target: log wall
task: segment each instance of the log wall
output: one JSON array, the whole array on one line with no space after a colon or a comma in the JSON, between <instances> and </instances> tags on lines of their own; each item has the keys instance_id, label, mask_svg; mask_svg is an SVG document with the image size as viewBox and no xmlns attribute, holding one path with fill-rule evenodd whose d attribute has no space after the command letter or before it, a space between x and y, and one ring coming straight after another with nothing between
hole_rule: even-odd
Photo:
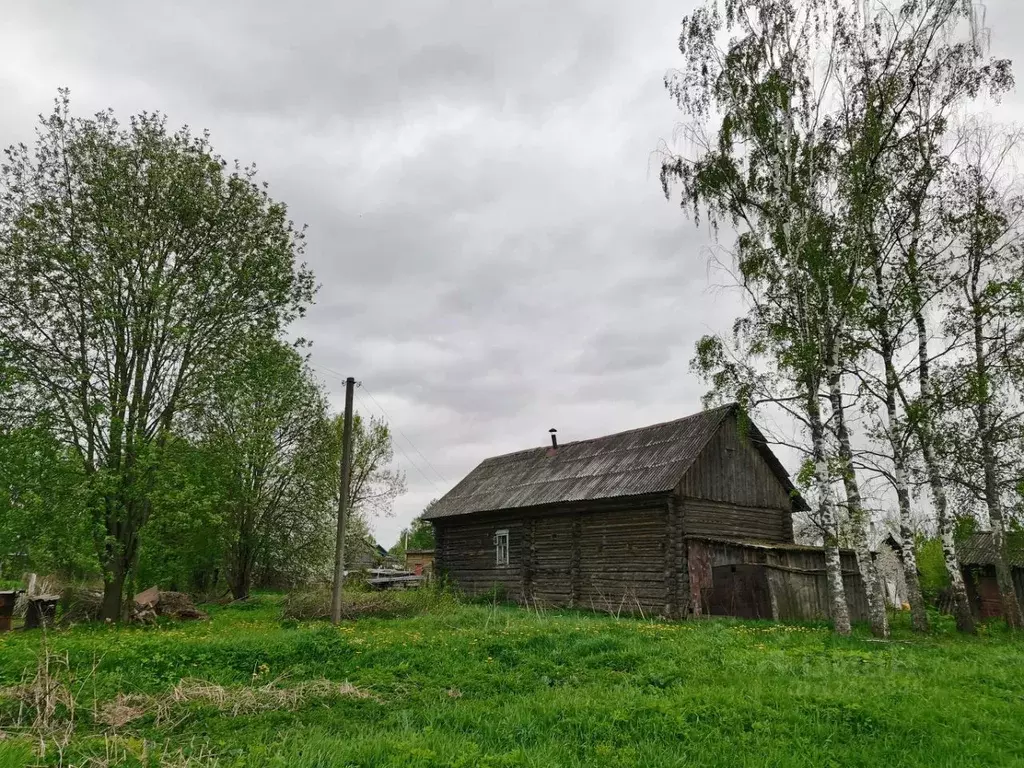
<instances>
[{"instance_id":1,"label":"log wall","mask_svg":"<svg viewBox=\"0 0 1024 768\"><path fill-rule=\"evenodd\" d=\"M688 498L683 500L683 530L686 535L706 536L745 539L753 539L773 542L792 543L791 513L780 508L746 507L714 501Z\"/></svg>"},{"instance_id":2,"label":"log wall","mask_svg":"<svg viewBox=\"0 0 1024 768\"><path fill-rule=\"evenodd\" d=\"M480 595L496 588L503 588L508 598L523 600L523 563L524 521L521 515L506 513L481 517L474 516L435 523L435 567L439 576L468 595ZM509 531L509 562L507 566L496 565L495 532L503 529Z\"/></svg>"},{"instance_id":3,"label":"log wall","mask_svg":"<svg viewBox=\"0 0 1024 768\"><path fill-rule=\"evenodd\" d=\"M583 515L580 523L578 606L600 611L654 615L662 614L666 605L666 505L663 501L658 507L650 509L630 509L591 512Z\"/></svg>"},{"instance_id":4,"label":"log wall","mask_svg":"<svg viewBox=\"0 0 1024 768\"><path fill-rule=\"evenodd\" d=\"M792 503L787 491L758 450L749 440L741 436L733 418L730 423L724 424L712 438L680 481L678 492L683 497L717 501L744 507L790 510Z\"/></svg>"},{"instance_id":5,"label":"log wall","mask_svg":"<svg viewBox=\"0 0 1024 768\"><path fill-rule=\"evenodd\" d=\"M550 607L577 607L609 612L651 615L677 615L688 601L687 572L681 534L681 513L677 505L669 503L669 493L650 498L559 507L434 520L436 536L435 568L447 581L467 595L481 595L499 586L515 601ZM501 529L509 530L509 565L497 567L494 534ZM669 546L669 530L675 531L676 545Z\"/></svg>"}]
</instances>

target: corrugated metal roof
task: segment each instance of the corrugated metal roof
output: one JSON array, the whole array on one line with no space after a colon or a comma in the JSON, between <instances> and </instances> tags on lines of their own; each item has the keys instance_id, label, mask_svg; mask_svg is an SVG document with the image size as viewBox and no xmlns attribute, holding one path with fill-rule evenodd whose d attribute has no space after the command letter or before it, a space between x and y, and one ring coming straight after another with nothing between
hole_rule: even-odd
<instances>
[{"instance_id":1,"label":"corrugated metal roof","mask_svg":"<svg viewBox=\"0 0 1024 768\"><path fill-rule=\"evenodd\" d=\"M668 491L674 488L725 419L735 411L736 405L727 405L673 421L597 438L562 444L552 456L546 446L486 459L432 507L426 520L480 512L562 503L635 496ZM750 436L789 490L793 488L782 466L766 446L759 432L751 425Z\"/></svg>"},{"instance_id":2,"label":"corrugated metal roof","mask_svg":"<svg viewBox=\"0 0 1024 768\"><path fill-rule=\"evenodd\" d=\"M996 560L996 550L991 532L976 532L957 544L957 556L962 565L994 565ZM1024 568L1024 537L1019 534L1009 534L1007 538L1010 557L1009 566L1014 567Z\"/></svg>"}]
</instances>

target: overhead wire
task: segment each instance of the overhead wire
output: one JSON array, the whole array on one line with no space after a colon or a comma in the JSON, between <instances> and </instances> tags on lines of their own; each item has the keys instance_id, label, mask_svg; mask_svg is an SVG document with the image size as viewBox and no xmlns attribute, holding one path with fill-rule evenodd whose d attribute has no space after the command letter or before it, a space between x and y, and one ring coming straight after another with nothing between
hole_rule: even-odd
<instances>
[{"instance_id":1,"label":"overhead wire","mask_svg":"<svg viewBox=\"0 0 1024 768\"><path fill-rule=\"evenodd\" d=\"M368 389L363 382L357 381L355 395L366 411L370 410L359 396L358 392L361 388L384 417L390 427L396 431L420 457L426 465L444 484L448 486L448 481L420 450L413 441L409 438ZM396 440L393 444L422 477L433 486L435 490L441 491L435 480L428 476ZM322 365L315 365L310 362L310 367L332 376L343 382L347 382L347 377L332 369Z\"/></svg>"},{"instance_id":2,"label":"overhead wire","mask_svg":"<svg viewBox=\"0 0 1024 768\"><path fill-rule=\"evenodd\" d=\"M431 479L419 466L405 451L399 443L393 441L393 445L399 451L409 464L413 466L420 475L433 487L435 491L441 491L435 480ZM361 405L365 405L356 390L355 396ZM369 407L364 410L369 410Z\"/></svg>"},{"instance_id":3,"label":"overhead wire","mask_svg":"<svg viewBox=\"0 0 1024 768\"><path fill-rule=\"evenodd\" d=\"M360 383L360 387L378 407L387 420L398 432L444 484L448 485L448 481L436 468L401 429L384 409L364 384Z\"/></svg>"}]
</instances>

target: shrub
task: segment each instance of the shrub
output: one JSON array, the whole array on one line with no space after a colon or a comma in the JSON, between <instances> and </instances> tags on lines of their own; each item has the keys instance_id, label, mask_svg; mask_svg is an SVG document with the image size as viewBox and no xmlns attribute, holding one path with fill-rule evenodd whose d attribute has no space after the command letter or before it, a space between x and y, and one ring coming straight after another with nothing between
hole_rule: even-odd
<instances>
[{"instance_id":1,"label":"shrub","mask_svg":"<svg viewBox=\"0 0 1024 768\"><path fill-rule=\"evenodd\" d=\"M917 562L920 575L920 582L922 593L927 602L933 603L937 600L942 591L949 587L949 579L943 556L941 541L937 538L920 538L917 543Z\"/></svg>"},{"instance_id":2,"label":"shrub","mask_svg":"<svg viewBox=\"0 0 1024 768\"><path fill-rule=\"evenodd\" d=\"M450 594L429 589L394 591L351 591L346 588L342 603L342 618L348 620L366 617L394 618L435 611L454 604ZM283 619L325 620L330 618L332 590L327 587L292 592L285 598L283 606Z\"/></svg>"}]
</instances>

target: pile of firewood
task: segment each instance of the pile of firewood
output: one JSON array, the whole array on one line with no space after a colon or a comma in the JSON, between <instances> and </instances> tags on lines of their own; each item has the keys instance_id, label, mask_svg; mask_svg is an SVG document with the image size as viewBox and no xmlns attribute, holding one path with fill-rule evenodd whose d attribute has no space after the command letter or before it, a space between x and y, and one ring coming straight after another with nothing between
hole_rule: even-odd
<instances>
[{"instance_id":1,"label":"pile of firewood","mask_svg":"<svg viewBox=\"0 0 1024 768\"><path fill-rule=\"evenodd\" d=\"M141 623L154 623L159 616L179 620L196 620L208 618L206 613L196 608L192 600L187 594L179 592L161 591L155 586L135 595L128 615L130 622ZM100 620L103 594L101 590L82 587L69 587L63 591L61 618L62 623L76 623Z\"/></svg>"},{"instance_id":2,"label":"pile of firewood","mask_svg":"<svg viewBox=\"0 0 1024 768\"><path fill-rule=\"evenodd\" d=\"M132 621L143 623L153 623L158 616L180 620L198 620L208 618L207 614L197 609L191 599L187 594L179 592L161 591L155 586L136 595L133 602Z\"/></svg>"}]
</instances>

